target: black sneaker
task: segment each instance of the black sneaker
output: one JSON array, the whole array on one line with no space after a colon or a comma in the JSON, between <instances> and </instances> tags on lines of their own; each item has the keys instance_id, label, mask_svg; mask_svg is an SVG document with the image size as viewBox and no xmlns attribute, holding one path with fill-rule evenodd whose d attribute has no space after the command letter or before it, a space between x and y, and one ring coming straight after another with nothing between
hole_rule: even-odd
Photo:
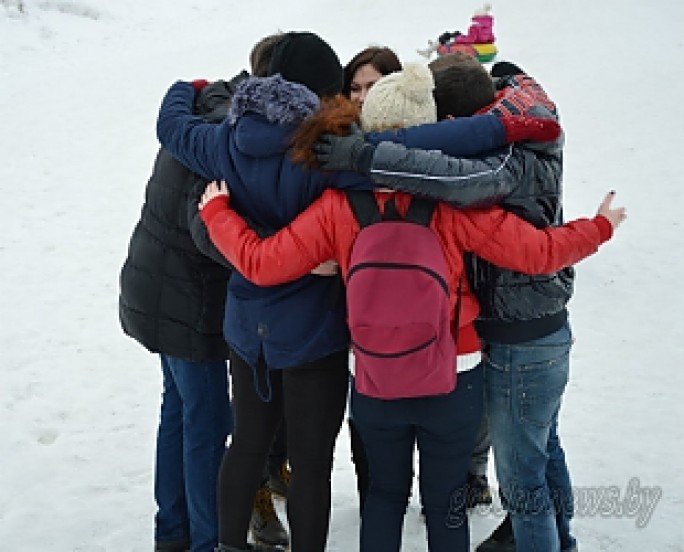
<instances>
[{"instance_id":1,"label":"black sneaker","mask_svg":"<svg viewBox=\"0 0 684 552\"><path fill-rule=\"evenodd\" d=\"M516 552L515 540L514 539L511 520L509 515L506 516L500 525L493 531L492 535L483 542L476 548L476 552Z\"/></svg>"},{"instance_id":2,"label":"black sneaker","mask_svg":"<svg viewBox=\"0 0 684 552\"><path fill-rule=\"evenodd\" d=\"M486 475L480 475L468 474L468 492L466 506L469 509L473 508L478 505L490 505L492 502L492 496Z\"/></svg>"}]
</instances>

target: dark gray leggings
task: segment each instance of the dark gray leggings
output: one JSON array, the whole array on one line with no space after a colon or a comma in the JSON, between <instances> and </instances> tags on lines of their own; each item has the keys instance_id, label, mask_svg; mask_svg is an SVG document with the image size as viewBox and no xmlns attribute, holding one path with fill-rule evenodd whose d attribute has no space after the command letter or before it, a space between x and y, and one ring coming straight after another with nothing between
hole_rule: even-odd
<instances>
[{"instance_id":1,"label":"dark gray leggings","mask_svg":"<svg viewBox=\"0 0 684 552\"><path fill-rule=\"evenodd\" d=\"M285 416L288 455L292 476L288 492L287 513L291 536L291 547L298 552L324 552L327 538L331 499L330 483L334 445L344 417L348 392L348 352L346 349L305 365L269 373L272 395L270 403L263 401L256 392L254 370L236 354L231 355L231 366L235 430L220 469L218 486L219 540L222 544L242 549L246 547L247 534L255 493L260 483L267 456L276 431ZM262 383L267 368L261 360L257 372Z\"/></svg>"}]
</instances>

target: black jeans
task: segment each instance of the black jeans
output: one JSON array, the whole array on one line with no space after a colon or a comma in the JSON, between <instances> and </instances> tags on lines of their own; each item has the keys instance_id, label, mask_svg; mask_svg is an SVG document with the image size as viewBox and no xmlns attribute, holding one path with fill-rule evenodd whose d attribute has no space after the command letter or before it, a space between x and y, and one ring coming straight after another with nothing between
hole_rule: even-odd
<instances>
[{"instance_id":1,"label":"black jeans","mask_svg":"<svg viewBox=\"0 0 684 552\"><path fill-rule=\"evenodd\" d=\"M348 350L345 349L314 362L293 368L268 372L272 394L270 402L263 401L255 390L255 374L264 375L267 368L262 359L256 373L239 355L231 354L231 368L235 425L231 443L225 454L219 473L219 542L240 549L246 547L247 534L255 493L259 485L274 435L284 418L291 475L291 480L288 492L287 511L292 550L299 552L324 552L327 539L331 500L331 475L334 445L343 421L348 391Z\"/></svg>"}]
</instances>

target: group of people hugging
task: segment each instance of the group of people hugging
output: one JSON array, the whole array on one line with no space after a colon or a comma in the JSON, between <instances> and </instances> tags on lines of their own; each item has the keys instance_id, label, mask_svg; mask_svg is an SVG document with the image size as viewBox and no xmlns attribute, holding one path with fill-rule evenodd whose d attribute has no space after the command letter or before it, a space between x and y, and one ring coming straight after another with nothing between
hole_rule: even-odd
<instances>
[{"instance_id":1,"label":"group of people hugging","mask_svg":"<svg viewBox=\"0 0 684 552\"><path fill-rule=\"evenodd\" d=\"M535 78L511 62L497 62L489 69L467 54L453 53L426 64L404 63L388 47L367 47L343 67L332 47L314 32L287 32L270 35L257 42L250 55L251 70L226 81L177 81L164 94L156 129L161 146L120 277L120 320L124 332L161 357L163 388L155 467L155 551L238 552L246 550L324 552L328 538L334 447L344 421L348 421L360 504L360 552L398 552L415 474L418 478L419 498L430 552L469 552L469 510L492 501L486 476L489 449L493 452L498 494L507 516L477 551L570 552L578 550L570 529L573 499L568 469L558 433L558 413L568 378L572 335L566 306L573 292L574 264L597 251L625 218L625 209L613 207L614 192L609 192L591 217L564 222L562 204L563 135L555 105ZM349 201L351 192L371 196L382 215L405 216L415 196L435 202L429 223L446 259L450 317L453 324L455 387L438 395L387 400L367 395L355 385L345 291L352 249L360 228ZM272 493L286 494L287 532L276 516Z\"/></svg>"}]
</instances>

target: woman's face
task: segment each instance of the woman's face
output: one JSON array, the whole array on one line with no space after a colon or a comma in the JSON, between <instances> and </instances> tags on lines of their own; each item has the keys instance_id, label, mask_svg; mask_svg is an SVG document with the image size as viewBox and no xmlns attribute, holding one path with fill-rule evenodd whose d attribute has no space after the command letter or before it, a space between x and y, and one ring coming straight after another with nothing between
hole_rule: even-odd
<instances>
[{"instance_id":1,"label":"woman's face","mask_svg":"<svg viewBox=\"0 0 684 552\"><path fill-rule=\"evenodd\" d=\"M361 107L370 89L383 75L379 72L370 64L366 64L359 67L353 77L350 86L350 99L355 102Z\"/></svg>"}]
</instances>

